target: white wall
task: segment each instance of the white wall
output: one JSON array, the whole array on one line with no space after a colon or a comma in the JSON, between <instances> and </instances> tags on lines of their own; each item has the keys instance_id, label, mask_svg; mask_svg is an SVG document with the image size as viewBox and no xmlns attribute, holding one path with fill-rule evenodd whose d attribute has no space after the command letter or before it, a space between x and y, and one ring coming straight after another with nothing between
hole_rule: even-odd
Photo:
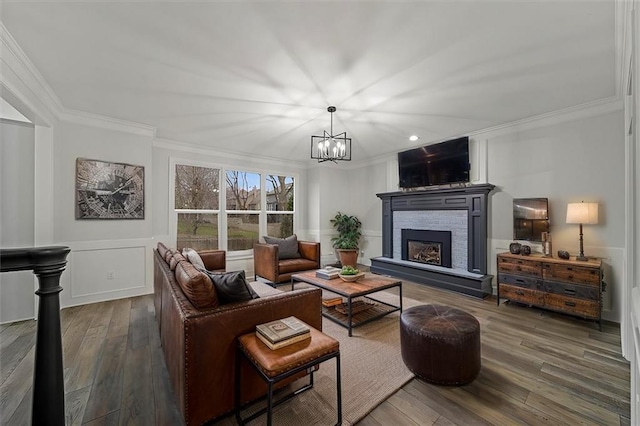
<instances>
[{"instance_id":1,"label":"white wall","mask_svg":"<svg viewBox=\"0 0 640 426\"><path fill-rule=\"evenodd\" d=\"M110 126L107 121L95 122L78 117L73 120L61 120L53 129L53 169L54 193L53 220L55 225L53 236L55 243L71 247L66 270L61 279L63 291L60 295L61 306L71 306L150 293L153 289L153 269L151 251L154 243L152 230L153 216L153 190L152 135L129 130L126 126ZM75 175L77 158L85 158L138 165L145 167L145 218L141 220L79 220L75 218Z\"/></svg>"},{"instance_id":2,"label":"white wall","mask_svg":"<svg viewBox=\"0 0 640 426\"><path fill-rule=\"evenodd\" d=\"M627 200L625 208L626 239L625 244L626 251L625 268L628 283L625 295L624 315L621 324L623 354L631 363L631 424L638 424L640 420L640 343L640 186L640 31L640 4L637 0L625 2L627 20L625 28L623 70L623 94L625 101L625 135L626 139L625 190Z\"/></svg>"},{"instance_id":3,"label":"white wall","mask_svg":"<svg viewBox=\"0 0 640 426\"><path fill-rule=\"evenodd\" d=\"M34 243L34 163L35 133L33 124L0 119L0 195L0 248L32 247ZM34 276L31 271L0 273L0 323L32 318L35 316L34 297L35 285Z\"/></svg>"},{"instance_id":4,"label":"white wall","mask_svg":"<svg viewBox=\"0 0 640 426\"><path fill-rule=\"evenodd\" d=\"M496 189L490 194L488 231L489 237L489 274L496 275L496 254L508 250L508 244L513 241L512 198L545 197L549 199L554 252L563 248L574 254L578 251L578 227L564 223L567 203L577 201L596 201L600 203L600 221L598 225L584 227L585 254L603 258L608 289L604 295L603 318L619 322L624 294L624 243L625 239L624 214L624 161L623 113L618 104L612 107L594 111L587 109L581 113L561 114L528 123L526 126L516 125L472 135L471 171L476 183L484 181L496 185ZM381 256L381 201L374 195L378 192L396 191L398 179L394 158L353 170L350 174L353 211L360 217L366 230L364 246L367 258ZM541 247L533 245L533 249L541 252Z\"/></svg>"},{"instance_id":5,"label":"white wall","mask_svg":"<svg viewBox=\"0 0 640 426\"><path fill-rule=\"evenodd\" d=\"M321 264L336 263L337 257L330 240L335 234L330 221L339 211L346 214L357 214L353 200L358 195L349 189L353 186L351 173L343 165L337 166L328 162L315 165L309 172L309 188L308 192L311 222L311 233L316 241L321 242Z\"/></svg>"},{"instance_id":6,"label":"white wall","mask_svg":"<svg viewBox=\"0 0 640 426\"><path fill-rule=\"evenodd\" d=\"M373 164L351 170L349 174L350 187L349 192L350 210L363 222L363 237L360 246L361 253L358 262L367 265L371 264L370 258L380 256L382 252L382 202L375 194L397 190L397 161L395 157ZM389 182L390 175L395 178L394 184Z\"/></svg>"}]
</instances>

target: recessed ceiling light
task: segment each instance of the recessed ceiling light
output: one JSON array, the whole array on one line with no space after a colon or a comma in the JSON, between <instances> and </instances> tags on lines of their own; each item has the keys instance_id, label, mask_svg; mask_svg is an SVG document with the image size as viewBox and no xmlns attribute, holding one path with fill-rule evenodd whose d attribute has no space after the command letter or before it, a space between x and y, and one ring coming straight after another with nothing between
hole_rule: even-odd
<instances>
[{"instance_id":1,"label":"recessed ceiling light","mask_svg":"<svg viewBox=\"0 0 640 426\"><path fill-rule=\"evenodd\" d=\"M416 141L420 138L416 135L413 135L409 137L409 140L412 141Z\"/></svg>"}]
</instances>

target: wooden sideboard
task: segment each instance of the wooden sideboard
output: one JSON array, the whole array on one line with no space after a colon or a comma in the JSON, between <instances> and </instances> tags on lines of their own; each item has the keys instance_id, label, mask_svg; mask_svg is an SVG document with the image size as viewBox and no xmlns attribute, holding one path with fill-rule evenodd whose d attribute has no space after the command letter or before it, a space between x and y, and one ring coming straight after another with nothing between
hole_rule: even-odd
<instances>
[{"instance_id":1,"label":"wooden sideboard","mask_svg":"<svg viewBox=\"0 0 640 426\"><path fill-rule=\"evenodd\" d=\"M497 255L497 265L498 275L497 282L498 306L501 298L516 302L590 319L597 320L601 331L602 295L604 288L601 260L591 259L584 261L577 261L574 256L568 260L535 254L525 256L508 253L502 253Z\"/></svg>"}]
</instances>

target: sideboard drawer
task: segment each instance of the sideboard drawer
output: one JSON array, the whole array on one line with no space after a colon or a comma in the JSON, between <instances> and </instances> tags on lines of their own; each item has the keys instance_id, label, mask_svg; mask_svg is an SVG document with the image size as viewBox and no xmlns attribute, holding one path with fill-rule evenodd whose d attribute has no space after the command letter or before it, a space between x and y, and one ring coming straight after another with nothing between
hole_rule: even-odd
<instances>
[{"instance_id":1,"label":"sideboard drawer","mask_svg":"<svg viewBox=\"0 0 640 426\"><path fill-rule=\"evenodd\" d=\"M544 293L539 291L505 284L500 286L500 297L506 298L512 301L533 305L542 306L544 305Z\"/></svg>"},{"instance_id":2,"label":"sideboard drawer","mask_svg":"<svg viewBox=\"0 0 640 426\"><path fill-rule=\"evenodd\" d=\"M599 302L595 301L579 299L570 297L547 293L544 297L544 301L545 307L551 309L580 316L587 318L596 319L600 319L600 313Z\"/></svg>"},{"instance_id":3,"label":"sideboard drawer","mask_svg":"<svg viewBox=\"0 0 640 426\"><path fill-rule=\"evenodd\" d=\"M498 257L498 272L515 273L521 273L535 276L542 277L542 273L541 262L524 259L518 259L503 257Z\"/></svg>"},{"instance_id":4,"label":"sideboard drawer","mask_svg":"<svg viewBox=\"0 0 640 426\"><path fill-rule=\"evenodd\" d=\"M498 278L501 285L506 284L525 288L529 288L535 290L543 290L543 283L541 279L522 275L500 273Z\"/></svg>"},{"instance_id":5,"label":"sideboard drawer","mask_svg":"<svg viewBox=\"0 0 640 426\"><path fill-rule=\"evenodd\" d=\"M497 298L496 302L499 306L501 298L516 302L585 318L597 320L602 332L602 293L605 287L603 281L602 262L597 259L590 259L586 261L578 261L574 258L570 259L562 259L535 253L525 256L509 253L499 253L497 257Z\"/></svg>"},{"instance_id":6,"label":"sideboard drawer","mask_svg":"<svg viewBox=\"0 0 640 426\"><path fill-rule=\"evenodd\" d=\"M552 264L544 264L543 269L543 278L546 280L551 280L599 286L600 282L600 269L570 265Z\"/></svg>"},{"instance_id":7,"label":"sideboard drawer","mask_svg":"<svg viewBox=\"0 0 640 426\"><path fill-rule=\"evenodd\" d=\"M583 299L595 300L595 301L599 300L599 288L595 286L589 285L584 286L582 285L574 285L560 282L550 281L544 281L544 291L555 294Z\"/></svg>"}]
</instances>

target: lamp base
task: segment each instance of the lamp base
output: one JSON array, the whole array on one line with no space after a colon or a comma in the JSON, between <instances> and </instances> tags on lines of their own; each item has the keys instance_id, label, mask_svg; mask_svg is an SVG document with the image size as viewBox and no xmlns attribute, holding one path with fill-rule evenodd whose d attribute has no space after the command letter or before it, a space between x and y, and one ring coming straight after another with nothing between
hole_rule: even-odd
<instances>
[{"instance_id":1,"label":"lamp base","mask_svg":"<svg viewBox=\"0 0 640 426\"><path fill-rule=\"evenodd\" d=\"M579 237L580 247L579 254L576 258L576 260L581 261L588 261L588 257L584 256L583 244L583 230L582 223L580 223L579 226Z\"/></svg>"}]
</instances>

